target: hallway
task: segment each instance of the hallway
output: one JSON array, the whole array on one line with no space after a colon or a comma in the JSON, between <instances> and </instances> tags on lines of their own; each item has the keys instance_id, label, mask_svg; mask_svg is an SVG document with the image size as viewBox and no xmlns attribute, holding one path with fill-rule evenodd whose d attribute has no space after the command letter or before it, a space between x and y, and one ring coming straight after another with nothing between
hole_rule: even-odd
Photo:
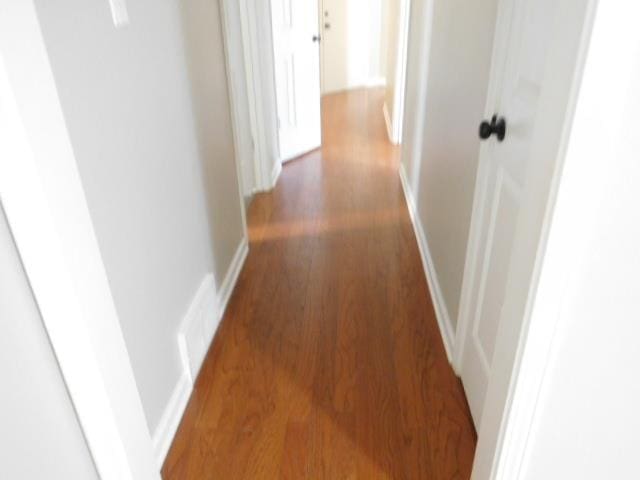
<instances>
[{"instance_id":1,"label":"hallway","mask_svg":"<svg viewBox=\"0 0 640 480\"><path fill-rule=\"evenodd\" d=\"M397 173L399 149L388 143L382 112L383 89L351 91L323 97L323 148L286 164L275 190L255 197L249 211L250 253L197 383L163 470L164 480L191 479L417 479L469 479L476 438L461 384L449 366L436 321L418 249Z\"/></svg>"}]
</instances>

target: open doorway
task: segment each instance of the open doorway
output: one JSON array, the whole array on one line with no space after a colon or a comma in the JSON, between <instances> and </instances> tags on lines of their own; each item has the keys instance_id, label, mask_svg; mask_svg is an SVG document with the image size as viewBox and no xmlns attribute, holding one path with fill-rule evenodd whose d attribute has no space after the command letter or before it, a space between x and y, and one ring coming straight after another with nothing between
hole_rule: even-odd
<instances>
[{"instance_id":1,"label":"open doorway","mask_svg":"<svg viewBox=\"0 0 640 480\"><path fill-rule=\"evenodd\" d=\"M342 1L338 0L319 0L323 41L321 45L321 82L323 95L356 88L377 87L385 86L387 74L386 69L388 44L387 25L386 4L391 2L380 0L365 1L359 0Z\"/></svg>"},{"instance_id":2,"label":"open doorway","mask_svg":"<svg viewBox=\"0 0 640 480\"><path fill-rule=\"evenodd\" d=\"M275 88L277 100L277 120L280 157L283 162L296 158L321 146L322 140L322 98L358 89L378 89L384 96L383 109L378 113L385 122L389 141L394 144L401 144L407 47L409 0L306 0L298 3L287 0L273 0L271 4L273 39Z\"/></svg>"},{"instance_id":3,"label":"open doorway","mask_svg":"<svg viewBox=\"0 0 640 480\"><path fill-rule=\"evenodd\" d=\"M321 82L323 95L360 88L384 89L383 113L389 139L394 144L401 144L405 83L409 9L409 0L376 0L372 1L356 0L347 1L333 0L320 0L321 26L324 40L321 44Z\"/></svg>"}]
</instances>

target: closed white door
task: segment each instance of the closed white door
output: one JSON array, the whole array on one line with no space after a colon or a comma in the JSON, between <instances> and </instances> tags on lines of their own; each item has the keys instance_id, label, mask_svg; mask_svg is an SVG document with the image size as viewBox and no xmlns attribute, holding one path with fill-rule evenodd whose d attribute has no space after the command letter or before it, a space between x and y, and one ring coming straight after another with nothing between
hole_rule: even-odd
<instances>
[{"instance_id":1,"label":"closed white door","mask_svg":"<svg viewBox=\"0 0 640 480\"><path fill-rule=\"evenodd\" d=\"M320 68L318 9L317 0L272 0L272 13L279 137L281 160L286 161L319 147L321 143Z\"/></svg>"},{"instance_id":2,"label":"closed white door","mask_svg":"<svg viewBox=\"0 0 640 480\"><path fill-rule=\"evenodd\" d=\"M501 2L497 26L486 121L483 134L490 135L482 146L474 207L470 251L465 274L469 299L463 307L465 330L461 367L461 375L475 424L479 430L489 380L495 369L509 366L494 364L494 355L501 322L509 322L513 338L507 340L516 348L520 327L512 323L523 322L521 317L504 318L507 289L514 260L514 245L521 221L526 221L530 211L524 208L523 194L528 183L539 173L531 158L531 151L535 127L540 118L543 84L546 64L551 49L559 47L551 43L553 26L557 20L558 0L505 0ZM502 119L505 123L504 140L500 140ZM542 204L548 200L541 194L537 201ZM492 124L491 118L495 113L496 117Z\"/></svg>"}]
</instances>

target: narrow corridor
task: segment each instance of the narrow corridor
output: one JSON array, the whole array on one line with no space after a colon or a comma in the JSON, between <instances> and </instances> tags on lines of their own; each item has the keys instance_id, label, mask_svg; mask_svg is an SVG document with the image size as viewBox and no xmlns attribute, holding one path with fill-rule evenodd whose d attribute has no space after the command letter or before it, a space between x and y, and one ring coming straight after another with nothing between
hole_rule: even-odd
<instances>
[{"instance_id":1,"label":"narrow corridor","mask_svg":"<svg viewBox=\"0 0 640 480\"><path fill-rule=\"evenodd\" d=\"M274 191L256 196L249 210L250 253L200 376L163 470L164 479L225 480L248 479L469 479L476 438L461 384L449 366L438 329L418 249L397 173L399 150L388 143L382 114L383 90L375 89L329 95L323 99L323 148L287 164Z\"/></svg>"}]
</instances>

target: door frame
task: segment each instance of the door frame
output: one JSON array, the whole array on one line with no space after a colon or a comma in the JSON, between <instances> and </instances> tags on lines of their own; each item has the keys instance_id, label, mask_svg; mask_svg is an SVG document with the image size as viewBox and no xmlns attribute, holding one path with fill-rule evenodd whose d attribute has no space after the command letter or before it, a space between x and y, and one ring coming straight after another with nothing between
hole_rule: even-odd
<instances>
[{"instance_id":1,"label":"door frame","mask_svg":"<svg viewBox=\"0 0 640 480\"><path fill-rule=\"evenodd\" d=\"M239 8L246 80L246 91L249 107L250 118L255 142L254 155L254 173L255 183L253 193L270 191L276 184L281 171L282 165L278 139L274 60L273 55L273 43L271 19L271 0L237 0ZM222 15L225 43L230 42L229 33L230 26L227 15ZM221 5L224 9L224 3L230 0L221 0ZM239 91L229 95L242 95Z\"/></svg>"},{"instance_id":2,"label":"door frame","mask_svg":"<svg viewBox=\"0 0 640 480\"><path fill-rule=\"evenodd\" d=\"M226 73L228 88L229 101L232 124L236 169L241 207L241 212L243 228L243 238L248 240L248 229L246 211L244 176L242 170L244 167L238 156L240 142L238 132L242 127L240 123L241 114L238 109L239 102L237 98L245 93L249 101L249 110L251 134L254 144L253 152L254 152L252 165L254 170L254 182L257 177L257 167L259 163L259 158L257 152L257 138L254 118L255 112L252 102L252 96L249 95L249 88L244 85L237 85L234 80L231 74L231 65L233 61L230 55L229 43L233 41L231 32L233 19L230 17L232 10L228 5L231 0L221 0L220 4L220 8L224 50L226 65ZM249 193L252 195L257 191L254 184ZM245 51L244 45L241 45L241 51ZM242 25L240 17L237 24ZM239 1L239 5L243 3Z\"/></svg>"},{"instance_id":3,"label":"door frame","mask_svg":"<svg viewBox=\"0 0 640 480\"><path fill-rule=\"evenodd\" d=\"M410 23L411 0L399 0L399 21L398 40L397 44L398 52L396 58L393 107L393 114L391 119L388 118L388 109L385 101L384 110L385 117L387 124L388 134L391 142L397 145L402 143L404 120L405 94L407 81L406 76L408 57L409 27Z\"/></svg>"},{"instance_id":4,"label":"door frame","mask_svg":"<svg viewBox=\"0 0 640 480\"><path fill-rule=\"evenodd\" d=\"M129 479L160 480L160 472L156 464L149 431L86 200L33 0L3 3L4 15L0 16L0 128L6 133L0 141L0 193L7 220L63 377L98 473L103 480Z\"/></svg>"},{"instance_id":5,"label":"door frame","mask_svg":"<svg viewBox=\"0 0 640 480\"><path fill-rule=\"evenodd\" d=\"M242 30L245 71L247 79L247 96L250 109L250 116L255 142L254 174L256 182L254 191L261 191L265 184L264 166L266 162L265 158L267 150L265 143L265 134L263 124L259 119L262 112L259 106L262 102L262 89L258 79L260 75L259 62L255 62L255 46L258 36L255 25L251 20L249 14L251 10L247 4L248 0L239 0L240 19ZM223 15L225 37L228 35L229 27L227 16ZM228 37L224 41L229 41Z\"/></svg>"},{"instance_id":6,"label":"door frame","mask_svg":"<svg viewBox=\"0 0 640 480\"><path fill-rule=\"evenodd\" d=\"M550 346L553 340L558 316L548 313L558 313L561 307L559 295L543 298L538 294L548 287L540 282L552 280L553 276L543 272L543 268L565 278L569 273L570 266L564 263L552 264L546 249L563 175L563 169L572 131L573 119L580 91L592 28L599 0L588 0L586 4L579 0L571 0L561 7L571 10L570 4L581 4L584 11L584 18L571 27L576 29L578 40L566 107L563 113L560 139L553 162L554 166L535 258L532 276L527 288L526 301L523 320L507 390L506 402L502 411L487 413L491 390L498 387L489 385L474 462L473 479L512 480L520 478L520 468L527 454L529 433L535 428L535 413L539 394L542 388L547 366L551 360ZM462 287L461 300L452 361L452 365L458 373L461 369L465 341L470 329L474 307L472 296L472 281L479 254L482 190L476 186L484 180L484 170L480 167L478 171ZM491 116L499 94L499 79L492 73L485 111L486 119ZM495 37L492 61L492 71L500 67L505 58L506 43ZM505 6L514 0L500 0L495 32L502 31L510 20L510 10L505 10ZM492 145L482 144L479 157L480 166L489 157ZM544 309L547 316L533 314ZM486 425L489 419L493 425Z\"/></svg>"}]
</instances>

